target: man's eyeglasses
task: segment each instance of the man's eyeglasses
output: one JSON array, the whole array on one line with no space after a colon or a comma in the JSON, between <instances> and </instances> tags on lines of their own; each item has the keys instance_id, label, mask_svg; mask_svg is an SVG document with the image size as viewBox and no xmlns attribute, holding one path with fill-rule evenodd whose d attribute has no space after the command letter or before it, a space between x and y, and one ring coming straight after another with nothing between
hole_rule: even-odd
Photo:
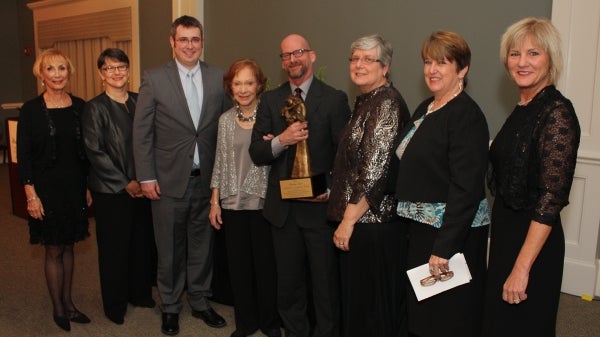
<instances>
[{"instance_id":1,"label":"man's eyeglasses","mask_svg":"<svg viewBox=\"0 0 600 337\"><path fill-rule=\"evenodd\" d=\"M371 64L375 62L382 62L378 59L377 59L366 57L362 58L358 57L353 57L349 58L350 63L355 64L359 62L360 60L362 63L363 64L367 64L367 65Z\"/></svg>"},{"instance_id":2,"label":"man's eyeglasses","mask_svg":"<svg viewBox=\"0 0 600 337\"><path fill-rule=\"evenodd\" d=\"M119 72L123 72L127 71L129 66L127 65L121 65L117 66L107 66L102 68L102 70L110 74L114 73L117 69Z\"/></svg>"},{"instance_id":3,"label":"man's eyeglasses","mask_svg":"<svg viewBox=\"0 0 600 337\"><path fill-rule=\"evenodd\" d=\"M194 37L190 38L184 37L179 37L181 38L177 38L176 41L181 44L187 45L191 42L194 45L198 45L203 40L199 37Z\"/></svg>"},{"instance_id":4,"label":"man's eyeglasses","mask_svg":"<svg viewBox=\"0 0 600 337\"><path fill-rule=\"evenodd\" d=\"M430 286L434 284L438 281L446 281L451 279L454 275L455 274L451 271L447 271L439 274L437 278L433 275L427 277L420 280L421 287L422 286Z\"/></svg>"},{"instance_id":5,"label":"man's eyeglasses","mask_svg":"<svg viewBox=\"0 0 600 337\"><path fill-rule=\"evenodd\" d=\"M291 52L285 52L280 54L281 59L284 60L288 60L290 59L292 55L296 58L298 58L302 57L305 52L309 52L313 50L309 49L306 49L302 48L303 49L298 49Z\"/></svg>"}]
</instances>

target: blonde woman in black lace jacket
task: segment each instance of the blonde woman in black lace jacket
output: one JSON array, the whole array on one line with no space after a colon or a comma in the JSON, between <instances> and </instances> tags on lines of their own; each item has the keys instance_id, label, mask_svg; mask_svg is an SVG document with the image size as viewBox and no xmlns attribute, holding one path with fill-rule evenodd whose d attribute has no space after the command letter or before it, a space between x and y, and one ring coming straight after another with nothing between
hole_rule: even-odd
<instances>
[{"instance_id":1,"label":"blonde woman in black lace jacket","mask_svg":"<svg viewBox=\"0 0 600 337\"><path fill-rule=\"evenodd\" d=\"M491 145L490 156L493 172L490 178L490 187L496 196L492 213L492 226L486 297L486 306L483 336L554 336L563 269L564 251L564 236L560 216L561 209L567 205L575 167L580 136L580 127L572 104L554 86L562 67L559 34L548 19L526 18L508 27L502 39L500 55L509 75L519 89L519 101Z\"/></svg>"}]
</instances>

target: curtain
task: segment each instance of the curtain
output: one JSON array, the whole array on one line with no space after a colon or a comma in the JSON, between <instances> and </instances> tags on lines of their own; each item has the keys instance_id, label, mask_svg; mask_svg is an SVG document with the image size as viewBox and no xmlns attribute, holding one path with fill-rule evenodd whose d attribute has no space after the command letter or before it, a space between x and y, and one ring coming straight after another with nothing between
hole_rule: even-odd
<instances>
[{"instance_id":1,"label":"curtain","mask_svg":"<svg viewBox=\"0 0 600 337\"><path fill-rule=\"evenodd\" d=\"M131 54L131 41L113 41L105 37L103 38L96 38L58 42L54 43L53 48L56 48L69 57L74 66L75 71L71 76L67 90L73 94L87 101L104 91L102 82L98 74L97 61L99 55L104 49L113 47L122 49L128 56ZM136 69L135 65L130 64L130 78L133 78L132 70ZM132 90L132 85L130 82L128 90Z\"/></svg>"}]
</instances>

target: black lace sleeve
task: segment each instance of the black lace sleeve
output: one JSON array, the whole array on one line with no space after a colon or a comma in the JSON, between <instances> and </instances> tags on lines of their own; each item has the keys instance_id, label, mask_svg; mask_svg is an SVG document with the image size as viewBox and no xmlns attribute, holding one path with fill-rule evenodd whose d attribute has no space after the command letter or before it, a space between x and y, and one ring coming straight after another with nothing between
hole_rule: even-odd
<instances>
[{"instance_id":1,"label":"black lace sleeve","mask_svg":"<svg viewBox=\"0 0 600 337\"><path fill-rule=\"evenodd\" d=\"M537 168L537 200L534 206L534 212L532 219L541 223L549 225L555 224L563 207L567 205L575 168L580 138L580 127L573 107L569 101L563 97L557 97L547 106L549 110L543 123L540 127L536 154Z\"/></svg>"}]
</instances>

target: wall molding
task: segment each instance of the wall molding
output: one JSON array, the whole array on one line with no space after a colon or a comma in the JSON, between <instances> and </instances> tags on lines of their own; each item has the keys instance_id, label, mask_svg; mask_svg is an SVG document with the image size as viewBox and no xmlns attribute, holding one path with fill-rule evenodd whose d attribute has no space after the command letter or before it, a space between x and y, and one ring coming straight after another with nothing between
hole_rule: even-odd
<instances>
[{"instance_id":1,"label":"wall molding","mask_svg":"<svg viewBox=\"0 0 600 337\"><path fill-rule=\"evenodd\" d=\"M574 295L598 295L600 280L600 270L598 260L598 236L600 229L600 209L597 202L600 198L600 2L596 0L554 0L552 6L552 21L561 35L564 61L564 73L556 85L562 93L572 101L581 126L581 139L574 179L569 198L570 204L563 211L561 216L565 233L565 255L562 291Z\"/></svg>"},{"instance_id":2,"label":"wall molding","mask_svg":"<svg viewBox=\"0 0 600 337\"><path fill-rule=\"evenodd\" d=\"M107 37L113 41L128 41L132 40L132 16L130 7L126 7L78 15L61 18L38 21L38 47L43 49L52 47L56 42Z\"/></svg>"},{"instance_id":3,"label":"wall molding","mask_svg":"<svg viewBox=\"0 0 600 337\"><path fill-rule=\"evenodd\" d=\"M33 9L31 10L38 9L48 7L52 7L58 5L64 4L65 3L69 3L77 1L82 1L80 0L43 0L45 1L40 1L29 3L27 4L28 8Z\"/></svg>"},{"instance_id":4,"label":"wall molding","mask_svg":"<svg viewBox=\"0 0 600 337\"><path fill-rule=\"evenodd\" d=\"M129 9L130 12L128 24L131 37L131 52L129 56L131 66L133 70L130 80L133 88L139 88L140 82L140 57L139 52L140 48L139 35L139 5L138 0L104 0L100 1L94 0L43 0L26 4L33 11L34 29L34 35L36 50L36 55L43 48L41 43L47 43L40 40L41 29L45 29L43 23L41 28L39 23L48 22L52 22L52 20L71 20L83 17L90 18L98 23L102 20L97 18L94 14L105 13L108 11L121 9ZM98 31L93 34L98 36Z\"/></svg>"}]
</instances>

